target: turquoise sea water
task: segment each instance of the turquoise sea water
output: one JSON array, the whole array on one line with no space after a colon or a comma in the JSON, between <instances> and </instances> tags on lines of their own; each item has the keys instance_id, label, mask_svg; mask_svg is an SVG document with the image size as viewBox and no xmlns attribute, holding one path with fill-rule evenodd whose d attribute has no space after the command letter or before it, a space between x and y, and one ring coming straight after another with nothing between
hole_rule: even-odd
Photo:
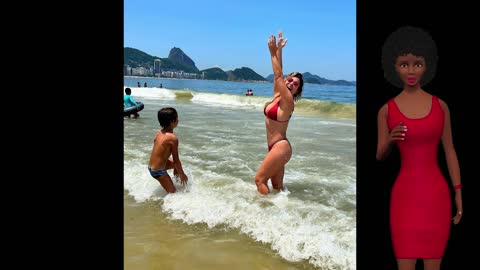
<instances>
[{"instance_id":1,"label":"turquoise sea water","mask_svg":"<svg viewBox=\"0 0 480 270\"><path fill-rule=\"evenodd\" d=\"M145 77L124 77L124 85L130 87L137 87L137 82L140 82L142 87L146 81L148 87L159 87L161 83L164 88L175 90L189 90L198 92L219 93L237 95L245 95L246 89L252 89L255 96L272 96L272 83L266 82L239 82L223 81L201 80L173 79ZM356 86L350 86L328 85L310 84L305 84L302 99L313 100L330 101L343 103L356 104Z\"/></svg>"}]
</instances>

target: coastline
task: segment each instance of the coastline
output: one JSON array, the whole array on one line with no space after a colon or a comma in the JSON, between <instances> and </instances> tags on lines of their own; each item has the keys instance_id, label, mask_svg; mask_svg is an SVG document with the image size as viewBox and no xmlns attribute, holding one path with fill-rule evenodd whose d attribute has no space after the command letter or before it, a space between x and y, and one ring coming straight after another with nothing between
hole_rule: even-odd
<instances>
[{"instance_id":1,"label":"coastline","mask_svg":"<svg viewBox=\"0 0 480 270\"><path fill-rule=\"evenodd\" d=\"M230 82L234 82L253 83L272 83L268 81L247 80L220 80L200 79L182 78L164 77L144 76L138 76L124 75L125 78L134 78L153 79L157 79L176 80L185 80L204 81L215 81Z\"/></svg>"}]
</instances>

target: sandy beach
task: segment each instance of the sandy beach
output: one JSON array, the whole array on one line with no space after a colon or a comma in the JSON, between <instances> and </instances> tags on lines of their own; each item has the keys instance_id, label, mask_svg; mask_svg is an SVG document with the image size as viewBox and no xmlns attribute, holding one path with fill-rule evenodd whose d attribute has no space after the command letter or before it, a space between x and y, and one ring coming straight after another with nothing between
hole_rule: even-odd
<instances>
[{"instance_id":1,"label":"sandy beach","mask_svg":"<svg viewBox=\"0 0 480 270\"><path fill-rule=\"evenodd\" d=\"M140 204L135 203L134 199L125 193L124 214L124 269L134 270L147 269L157 270L178 269L216 270L242 270L246 269L259 270L310 270L318 269L305 262L296 263L287 261L276 254L268 245L257 242L235 230L227 230L221 226L211 229L205 224L188 225L176 220L169 219L169 215L159 210L161 203L153 201Z\"/></svg>"}]
</instances>

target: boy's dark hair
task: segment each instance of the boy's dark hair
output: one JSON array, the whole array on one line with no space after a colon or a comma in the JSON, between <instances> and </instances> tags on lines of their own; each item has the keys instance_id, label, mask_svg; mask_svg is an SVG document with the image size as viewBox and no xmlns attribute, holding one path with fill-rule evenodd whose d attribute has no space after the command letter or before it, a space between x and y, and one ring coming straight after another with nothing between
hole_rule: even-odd
<instances>
[{"instance_id":1,"label":"boy's dark hair","mask_svg":"<svg viewBox=\"0 0 480 270\"><path fill-rule=\"evenodd\" d=\"M159 110L157 114L157 117L161 127L164 128L166 128L170 126L172 122L176 121L178 117L177 111L173 108L171 107L167 107Z\"/></svg>"},{"instance_id":2,"label":"boy's dark hair","mask_svg":"<svg viewBox=\"0 0 480 270\"><path fill-rule=\"evenodd\" d=\"M386 40L383 46L382 53L382 63L385 79L395 86L401 88L404 86L395 69L395 64L398 56L406 55L410 53L418 57L425 57L426 70L420 82L421 87L431 81L435 75L438 61L437 48L435 43L430 34L423 30L423 29L410 26L404 26L391 33Z\"/></svg>"},{"instance_id":3,"label":"boy's dark hair","mask_svg":"<svg viewBox=\"0 0 480 270\"><path fill-rule=\"evenodd\" d=\"M127 95L131 95L131 89L130 88L127 88L126 87L125 92Z\"/></svg>"}]
</instances>

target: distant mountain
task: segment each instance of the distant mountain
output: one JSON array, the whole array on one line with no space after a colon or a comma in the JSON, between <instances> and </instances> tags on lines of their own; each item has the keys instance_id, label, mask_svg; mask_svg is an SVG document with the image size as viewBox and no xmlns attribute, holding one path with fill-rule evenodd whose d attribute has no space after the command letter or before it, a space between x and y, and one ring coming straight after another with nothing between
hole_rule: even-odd
<instances>
[{"instance_id":1,"label":"distant mountain","mask_svg":"<svg viewBox=\"0 0 480 270\"><path fill-rule=\"evenodd\" d=\"M179 48L173 47L170 51L168 57L168 59L182 67L184 71L194 73L199 73L198 69L195 65L194 61L188 56Z\"/></svg>"},{"instance_id":2,"label":"distant mountain","mask_svg":"<svg viewBox=\"0 0 480 270\"><path fill-rule=\"evenodd\" d=\"M331 80L321 77L317 75L314 75L308 72L303 73L303 75L307 82L313 81L311 82L314 83L317 81L321 84L338 85L353 86L357 85L355 84L357 83L344 80Z\"/></svg>"},{"instance_id":3,"label":"distant mountain","mask_svg":"<svg viewBox=\"0 0 480 270\"><path fill-rule=\"evenodd\" d=\"M221 69L217 67L213 68L211 68L199 71L202 72L204 72L205 76L205 79L212 80L222 80L226 81L228 78L228 74L224 71Z\"/></svg>"},{"instance_id":4,"label":"distant mountain","mask_svg":"<svg viewBox=\"0 0 480 270\"><path fill-rule=\"evenodd\" d=\"M134 48L125 47L123 50L123 61L125 65L129 65L131 67L138 67L153 68L153 61L156 59L160 59L162 62L162 69L167 70L178 70L178 71L182 70L186 72L198 72L198 70L195 66L193 67L184 65L181 63L174 62L167 58L163 58L156 56L151 55Z\"/></svg>"},{"instance_id":5,"label":"distant mountain","mask_svg":"<svg viewBox=\"0 0 480 270\"><path fill-rule=\"evenodd\" d=\"M252 70L252 69L245 67L241 67L243 68L238 68L232 71L227 71L228 77L228 81L266 81L266 79Z\"/></svg>"},{"instance_id":6,"label":"distant mountain","mask_svg":"<svg viewBox=\"0 0 480 270\"><path fill-rule=\"evenodd\" d=\"M133 67L143 67L151 69L155 59L161 59L161 70L176 71L181 71L188 73L205 74L205 79L215 80L238 81L266 81L273 82L273 73L265 78L260 75L253 70L247 67L243 67L228 71L224 71L218 67L206 69L201 71L195 66L195 62L179 48L175 47L171 49L167 58L163 58L150 55L135 48L125 47L124 50L124 64ZM357 82L353 82L344 80L329 80L313 74L306 72L303 75L306 83L320 84L339 85L355 86Z\"/></svg>"},{"instance_id":7,"label":"distant mountain","mask_svg":"<svg viewBox=\"0 0 480 270\"><path fill-rule=\"evenodd\" d=\"M201 74L205 71L205 79L233 81L267 81L263 77L249 68L245 67L226 72L219 68L211 68L200 71L198 69L195 65L195 62L179 48L174 47L170 50L168 58L163 58L155 56L152 56L144 52L134 48L124 47L124 64L133 67L138 67L153 68L153 63L155 59L161 59L161 66L162 70L179 71L183 71L187 73L192 73Z\"/></svg>"},{"instance_id":8,"label":"distant mountain","mask_svg":"<svg viewBox=\"0 0 480 270\"><path fill-rule=\"evenodd\" d=\"M133 67L143 66L144 67L152 67L153 65L153 61L158 57L154 57L144 52L137 49L126 47L124 49L124 64Z\"/></svg>"},{"instance_id":9,"label":"distant mountain","mask_svg":"<svg viewBox=\"0 0 480 270\"><path fill-rule=\"evenodd\" d=\"M349 81L343 80L331 80L321 77L317 75L314 75L308 72L304 72L306 73L302 73L304 80L305 83L320 84L336 85L355 86L356 82ZM266 81L273 82L273 74L271 74L266 77Z\"/></svg>"},{"instance_id":10,"label":"distant mountain","mask_svg":"<svg viewBox=\"0 0 480 270\"><path fill-rule=\"evenodd\" d=\"M205 79L215 80L236 81L266 81L266 79L251 69L246 67L239 68L232 71L224 71L217 67L215 68L206 69L199 72L204 72L205 76Z\"/></svg>"},{"instance_id":11,"label":"distant mountain","mask_svg":"<svg viewBox=\"0 0 480 270\"><path fill-rule=\"evenodd\" d=\"M124 64L133 67L138 67L153 68L153 63L156 58L161 60L162 69L166 70L179 71L183 70L184 72L191 73L199 73L199 70L196 68L193 62L193 66L188 64L188 59L192 60L188 56L184 57L180 54L184 54L179 48L173 48L179 50L174 50L173 57L174 62L170 59L153 56L134 48L126 47L124 49ZM187 59L185 63L180 59Z\"/></svg>"}]
</instances>

